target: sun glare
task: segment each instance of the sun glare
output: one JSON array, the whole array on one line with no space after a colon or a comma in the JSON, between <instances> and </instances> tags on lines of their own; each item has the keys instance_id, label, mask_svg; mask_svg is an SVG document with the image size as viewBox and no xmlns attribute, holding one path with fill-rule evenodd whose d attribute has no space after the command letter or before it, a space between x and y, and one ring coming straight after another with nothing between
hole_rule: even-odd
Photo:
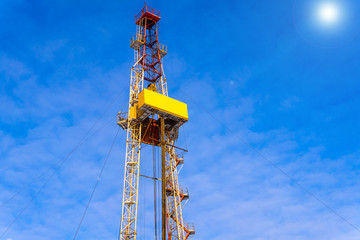
<instances>
[{"instance_id":1,"label":"sun glare","mask_svg":"<svg viewBox=\"0 0 360 240\"><path fill-rule=\"evenodd\" d=\"M359 34L360 24L360 15L358 14L360 11L360 0L294 0L293 17L296 29L300 36L309 43L324 48L330 48L341 47L357 38Z\"/></svg>"},{"instance_id":2,"label":"sun glare","mask_svg":"<svg viewBox=\"0 0 360 240\"><path fill-rule=\"evenodd\" d=\"M328 3L323 3L318 6L317 12L317 16L320 22L326 25L332 25L337 24L340 18L340 8L337 4L330 2L326 2Z\"/></svg>"}]
</instances>

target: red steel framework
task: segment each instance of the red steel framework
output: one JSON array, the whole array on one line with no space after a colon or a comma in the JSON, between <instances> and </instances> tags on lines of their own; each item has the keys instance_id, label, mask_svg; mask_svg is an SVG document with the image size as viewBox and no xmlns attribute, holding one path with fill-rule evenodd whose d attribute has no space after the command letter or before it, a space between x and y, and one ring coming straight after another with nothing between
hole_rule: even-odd
<instances>
[{"instance_id":1,"label":"red steel framework","mask_svg":"<svg viewBox=\"0 0 360 240\"><path fill-rule=\"evenodd\" d=\"M135 17L135 23L140 26L140 33L143 38L144 44L140 48L139 55L140 63L143 67L144 73L144 80L154 83L161 78L162 74L161 65L161 59L159 42L158 37L158 29L157 24L160 19L160 12L147 6L143 6L145 7Z\"/></svg>"}]
</instances>

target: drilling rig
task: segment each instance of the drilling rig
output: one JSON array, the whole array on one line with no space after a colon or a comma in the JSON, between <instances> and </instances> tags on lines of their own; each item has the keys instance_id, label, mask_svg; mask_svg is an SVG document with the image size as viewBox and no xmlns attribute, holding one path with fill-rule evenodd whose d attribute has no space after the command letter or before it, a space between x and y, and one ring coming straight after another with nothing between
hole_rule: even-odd
<instances>
[{"instance_id":1,"label":"drilling rig","mask_svg":"<svg viewBox=\"0 0 360 240\"><path fill-rule=\"evenodd\" d=\"M182 202L190 197L188 192L178 184L178 167L184 163L183 156L180 151L187 151L176 145L179 134L179 128L188 121L187 105L168 96L167 83L163 69L162 59L167 53L167 47L159 42L158 27L161 16L159 11L145 5L143 9L135 16L136 32L130 42L130 47L134 49L134 64L131 69L130 84L130 92L128 112L118 114L117 124L127 132L124 179L123 192L122 213L120 231L120 240L131 240L137 238L137 222L139 193L140 161L141 148L145 145L151 145L157 148L161 148L161 179L155 178L161 182L161 240L187 240L195 234L194 227L183 220L182 212L183 208Z\"/></svg>"}]
</instances>

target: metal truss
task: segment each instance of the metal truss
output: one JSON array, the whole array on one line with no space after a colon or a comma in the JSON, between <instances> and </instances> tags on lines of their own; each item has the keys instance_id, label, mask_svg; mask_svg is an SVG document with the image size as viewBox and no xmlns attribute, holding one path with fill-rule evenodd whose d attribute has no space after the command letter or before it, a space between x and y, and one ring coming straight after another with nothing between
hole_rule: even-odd
<instances>
[{"instance_id":1,"label":"metal truss","mask_svg":"<svg viewBox=\"0 0 360 240\"><path fill-rule=\"evenodd\" d=\"M136 34L130 41L130 47L134 49L134 64L131 69L130 84L129 109L135 106L138 102L139 93L143 90L145 81L155 85L155 90L163 95L168 96L167 84L162 65L162 57L166 55L167 51L166 46L159 43L158 38L158 21L160 18L160 12L149 7L145 6L143 10L134 18L137 25ZM119 114L118 124L127 131L125 163L123 197L120 236L120 240L132 240L137 238L137 218L138 196L140 170L140 156L142 141L142 128L146 129L145 123L141 122L139 119L131 118L123 114ZM193 226L190 226L184 222L182 214L183 205L181 201L189 199L189 193L179 186L177 167L184 163L179 158L179 154L176 153L174 145L178 137L178 128L170 133L168 131L165 135L166 148L165 146L165 179L161 179L166 182L166 234L168 240L185 240L190 238L195 232Z\"/></svg>"}]
</instances>

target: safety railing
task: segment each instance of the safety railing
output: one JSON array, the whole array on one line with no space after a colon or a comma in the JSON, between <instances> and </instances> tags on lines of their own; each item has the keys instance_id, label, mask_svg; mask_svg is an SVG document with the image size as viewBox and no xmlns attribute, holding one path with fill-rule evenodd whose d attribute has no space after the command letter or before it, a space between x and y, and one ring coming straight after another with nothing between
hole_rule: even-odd
<instances>
[{"instance_id":1,"label":"safety railing","mask_svg":"<svg viewBox=\"0 0 360 240\"><path fill-rule=\"evenodd\" d=\"M143 42L142 37L143 36L139 33L136 33L130 40L130 45L131 45L136 41Z\"/></svg>"},{"instance_id":2,"label":"safety railing","mask_svg":"<svg viewBox=\"0 0 360 240\"><path fill-rule=\"evenodd\" d=\"M121 111L120 111L117 116L117 124L124 129L126 129L127 128L128 114L127 112L122 113Z\"/></svg>"},{"instance_id":3,"label":"safety railing","mask_svg":"<svg viewBox=\"0 0 360 240\"><path fill-rule=\"evenodd\" d=\"M167 46L161 43L159 43L159 47L160 51L166 52L167 54Z\"/></svg>"},{"instance_id":4,"label":"safety railing","mask_svg":"<svg viewBox=\"0 0 360 240\"><path fill-rule=\"evenodd\" d=\"M120 111L117 115L118 121L120 121L124 119L127 119L128 117L128 113L126 112L122 112Z\"/></svg>"},{"instance_id":5,"label":"safety railing","mask_svg":"<svg viewBox=\"0 0 360 240\"><path fill-rule=\"evenodd\" d=\"M193 223L186 223L184 220L184 227L186 232L190 235L196 234L195 233L195 227Z\"/></svg>"},{"instance_id":6,"label":"safety railing","mask_svg":"<svg viewBox=\"0 0 360 240\"><path fill-rule=\"evenodd\" d=\"M185 195L186 193L188 195L189 194L188 189L187 187L183 187L179 186L179 190L181 194Z\"/></svg>"},{"instance_id":7,"label":"safety railing","mask_svg":"<svg viewBox=\"0 0 360 240\"><path fill-rule=\"evenodd\" d=\"M175 158L176 162L176 166L181 165L185 162L184 161L183 153L176 153Z\"/></svg>"},{"instance_id":8,"label":"safety railing","mask_svg":"<svg viewBox=\"0 0 360 240\"><path fill-rule=\"evenodd\" d=\"M148 6L144 6L144 7L135 17L135 22L136 22L141 18L144 13L149 12L149 13L154 15L160 17L160 11L152 8Z\"/></svg>"}]
</instances>

